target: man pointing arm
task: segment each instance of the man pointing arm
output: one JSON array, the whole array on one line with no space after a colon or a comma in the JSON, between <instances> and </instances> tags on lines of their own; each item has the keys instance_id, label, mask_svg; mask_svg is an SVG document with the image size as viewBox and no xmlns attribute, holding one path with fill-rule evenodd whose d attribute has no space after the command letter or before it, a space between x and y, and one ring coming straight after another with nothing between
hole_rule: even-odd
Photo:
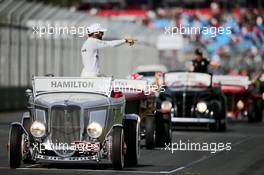
<instances>
[{"instance_id":1,"label":"man pointing arm","mask_svg":"<svg viewBox=\"0 0 264 175\"><path fill-rule=\"evenodd\" d=\"M81 77L94 77L99 75L100 74L99 65L99 49L101 48L112 47L116 47L124 44L127 43L131 46L133 45L136 40L132 38L123 39L121 40L103 41L102 38L107 29L103 28L100 24L92 24L88 29L88 34L89 38L87 39L83 45L81 50L82 56L83 65L84 67L81 74Z\"/></svg>"}]
</instances>

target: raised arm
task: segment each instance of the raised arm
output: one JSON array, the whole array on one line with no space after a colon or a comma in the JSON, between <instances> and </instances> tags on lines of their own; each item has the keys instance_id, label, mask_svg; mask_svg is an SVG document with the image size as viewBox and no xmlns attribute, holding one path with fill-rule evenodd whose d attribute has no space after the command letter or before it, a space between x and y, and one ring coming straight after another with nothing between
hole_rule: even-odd
<instances>
[{"instance_id":1,"label":"raised arm","mask_svg":"<svg viewBox=\"0 0 264 175\"><path fill-rule=\"evenodd\" d=\"M95 39L95 47L98 48L114 47L120 46L121 45L127 42L126 41L125 39L121 40L104 41L102 41L104 40Z\"/></svg>"},{"instance_id":2,"label":"raised arm","mask_svg":"<svg viewBox=\"0 0 264 175\"><path fill-rule=\"evenodd\" d=\"M215 68L219 68L220 66L220 64L218 62L214 61L210 61L210 65Z\"/></svg>"},{"instance_id":3,"label":"raised arm","mask_svg":"<svg viewBox=\"0 0 264 175\"><path fill-rule=\"evenodd\" d=\"M108 41L105 41L97 39L95 40L95 44L96 48L100 48L111 47L116 47L124 44L127 43L131 46L132 45L133 45L136 40L131 38L127 39L117 40Z\"/></svg>"}]
</instances>

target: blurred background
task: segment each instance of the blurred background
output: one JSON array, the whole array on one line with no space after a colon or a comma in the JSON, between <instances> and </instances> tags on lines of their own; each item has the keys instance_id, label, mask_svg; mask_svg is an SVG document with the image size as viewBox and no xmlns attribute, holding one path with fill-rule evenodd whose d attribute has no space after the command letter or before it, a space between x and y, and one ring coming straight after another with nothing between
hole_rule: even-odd
<instances>
[{"instance_id":1,"label":"blurred background","mask_svg":"<svg viewBox=\"0 0 264 175\"><path fill-rule=\"evenodd\" d=\"M71 27L89 26L93 23L99 23L108 29L104 39L108 40L124 38L131 36L139 40L134 47L124 46L116 48L102 49L100 55L101 73L118 78L124 78L133 72L138 65L163 64L170 70L186 70L190 60L194 58L194 48L201 48L207 58L218 62L222 65L220 69L212 71L216 74L249 75L251 78L255 74L263 71L264 41L264 0L239 0L235 1L221 0L102 0L0 0L0 110L16 109L25 108L24 90L31 86L31 79L33 75L53 74L57 76L79 76L82 69L81 55L80 50L83 43L87 38L76 35L47 35L41 36L34 34L34 27L56 26ZM171 36L165 35L166 27L178 27L181 25L191 27L231 27L232 34L223 34L212 37L204 34L194 35L179 35Z\"/></svg>"}]
</instances>

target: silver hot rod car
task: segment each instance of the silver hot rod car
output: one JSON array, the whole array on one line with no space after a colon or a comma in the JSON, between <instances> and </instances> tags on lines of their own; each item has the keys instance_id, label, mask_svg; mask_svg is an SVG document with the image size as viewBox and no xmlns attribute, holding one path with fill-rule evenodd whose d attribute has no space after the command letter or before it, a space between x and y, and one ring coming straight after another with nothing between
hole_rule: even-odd
<instances>
[{"instance_id":1,"label":"silver hot rod car","mask_svg":"<svg viewBox=\"0 0 264 175\"><path fill-rule=\"evenodd\" d=\"M95 78L57 77L34 77L32 82L33 90L27 90L26 93L28 97L28 106L29 112L24 113L21 122L12 123L10 128L9 143L9 163L11 168L15 168L20 167L22 160L25 164L46 161L56 162L83 161L100 161L105 159L112 163L114 169L120 170L125 166L133 166L137 165L140 153L140 137L139 116L135 114L125 114L125 99L123 93L112 90L112 78L105 77Z\"/></svg>"}]
</instances>

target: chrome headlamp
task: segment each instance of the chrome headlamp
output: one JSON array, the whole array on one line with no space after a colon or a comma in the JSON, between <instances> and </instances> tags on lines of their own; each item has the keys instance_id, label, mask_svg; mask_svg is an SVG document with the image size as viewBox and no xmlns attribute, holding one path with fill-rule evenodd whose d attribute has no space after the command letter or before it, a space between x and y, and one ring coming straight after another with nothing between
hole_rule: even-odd
<instances>
[{"instance_id":1,"label":"chrome headlamp","mask_svg":"<svg viewBox=\"0 0 264 175\"><path fill-rule=\"evenodd\" d=\"M236 105L239 110L242 110L244 107L245 106L242 100L239 100Z\"/></svg>"},{"instance_id":2,"label":"chrome headlamp","mask_svg":"<svg viewBox=\"0 0 264 175\"><path fill-rule=\"evenodd\" d=\"M30 130L31 134L35 137L43 137L45 135L46 129L45 125L42 123L38 121L34 121L30 128Z\"/></svg>"},{"instance_id":3,"label":"chrome headlamp","mask_svg":"<svg viewBox=\"0 0 264 175\"><path fill-rule=\"evenodd\" d=\"M166 111L170 111L172 107L172 103L169 101L163 101L161 105L161 109Z\"/></svg>"},{"instance_id":4,"label":"chrome headlamp","mask_svg":"<svg viewBox=\"0 0 264 175\"><path fill-rule=\"evenodd\" d=\"M102 132L102 127L99 123L95 122L91 122L93 123L88 124L87 129L87 134L92 138L97 138L101 136Z\"/></svg>"},{"instance_id":5,"label":"chrome headlamp","mask_svg":"<svg viewBox=\"0 0 264 175\"><path fill-rule=\"evenodd\" d=\"M196 106L196 107L198 111L198 112L203 113L207 110L207 104L204 102L198 102Z\"/></svg>"}]
</instances>

